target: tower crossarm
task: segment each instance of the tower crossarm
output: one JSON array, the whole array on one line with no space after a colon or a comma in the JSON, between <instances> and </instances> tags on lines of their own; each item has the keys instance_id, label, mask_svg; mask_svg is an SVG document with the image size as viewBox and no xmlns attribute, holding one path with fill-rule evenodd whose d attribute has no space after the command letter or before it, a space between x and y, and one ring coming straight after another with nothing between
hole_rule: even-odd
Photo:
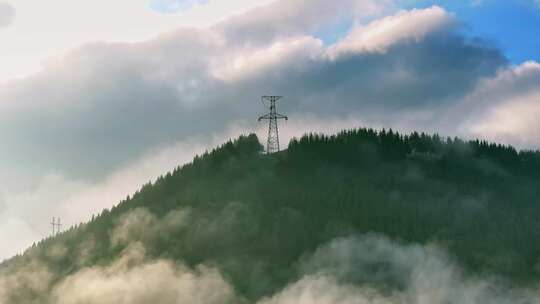
<instances>
[{"instance_id":1,"label":"tower crossarm","mask_svg":"<svg viewBox=\"0 0 540 304\"><path fill-rule=\"evenodd\" d=\"M288 120L288 117L284 115L276 113L276 119L283 119Z\"/></svg>"},{"instance_id":2,"label":"tower crossarm","mask_svg":"<svg viewBox=\"0 0 540 304\"><path fill-rule=\"evenodd\" d=\"M284 115L276 113L274 114L266 114L258 118L258 121L264 120L277 119L283 119L288 120L288 117Z\"/></svg>"},{"instance_id":3,"label":"tower crossarm","mask_svg":"<svg viewBox=\"0 0 540 304\"><path fill-rule=\"evenodd\" d=\"M263 120L267 120L272 119L271 115L270 114L266 114L264 115L259 117L258 120L259 121Z\"/></svg>"}]
</instances>

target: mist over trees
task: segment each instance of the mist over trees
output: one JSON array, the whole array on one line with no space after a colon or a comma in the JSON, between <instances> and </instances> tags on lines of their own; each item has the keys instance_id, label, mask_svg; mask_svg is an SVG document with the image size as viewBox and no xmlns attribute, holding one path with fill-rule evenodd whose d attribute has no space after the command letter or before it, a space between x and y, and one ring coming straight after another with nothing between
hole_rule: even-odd
<instances>
[{"instance_id":1,"label":"mist over trees","mask_svg":"<svg viewBox=\"0 0 540 304\"><path fill-rule=\"evenodd\" d=\"M433 303L460 303L469 292L473 303L530 303L539 298L534 289L540 278L540 205L540 152L518 151L511 147L480 141L467 141L417 133L403 135L390 130L355 129L333 135L309 134L291 141L287 150L271 155L264 154L256 135L241 136L146 185L110 210L106 210L89 222L72 228L53 238L48 238L0 266L0 303L114 303L145 303L152 300L161 303L297 303L299 294L324 289L320 303L356 303L360 298L385 300L389 303L419 303L417 291L424 288ZM157 292L151 286L141 287L145 291L137 295L137 276L147 276L154 281L165 278ZM216 294L198 293L201 289L214 289ZM438 288L444 288L445 293L429 294ZM429 288L429 281L440 282ZM129 282L119 287L117 282Z\"/></svg>"}]
</instances>

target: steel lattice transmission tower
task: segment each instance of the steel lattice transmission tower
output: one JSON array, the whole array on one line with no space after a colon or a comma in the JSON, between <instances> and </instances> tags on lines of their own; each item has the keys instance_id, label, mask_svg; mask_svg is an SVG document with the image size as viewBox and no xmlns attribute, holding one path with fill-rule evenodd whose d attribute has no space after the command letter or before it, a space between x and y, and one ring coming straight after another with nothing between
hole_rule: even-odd
<instances>
[{"instance_id":1,"label":"steel lattice transmission tower","mask_svg":"<svg viewBox=\"0 0 540 304\"><path fill-rule=\"evenodd\" d=\"M265 120L269 121L268 137L267 144L267 148L266 150L268 154L280 151L279 139L278 122L279 119L283 119L288 120L287 116L277 113L276 102L282 98L282 96L262 96L261 102L270 109L270 112L260 117L259 117L258 121Z\"/></svg>"}]
</instances>

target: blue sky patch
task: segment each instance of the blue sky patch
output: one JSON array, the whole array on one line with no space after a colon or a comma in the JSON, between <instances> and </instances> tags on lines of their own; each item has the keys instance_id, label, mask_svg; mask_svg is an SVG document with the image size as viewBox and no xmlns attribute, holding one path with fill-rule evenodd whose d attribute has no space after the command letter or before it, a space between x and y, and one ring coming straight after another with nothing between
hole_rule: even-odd
<instances>
[{"instance_id":1,"label":"blue sky patch","mask_svg":"<svg viewBox=\"0 0 540 304\"><path fill-rule=\"evenodd\" d=\"M176 13L188 10L198 5L206 4L210 0L152 0L149 5L150 8L155 11L161 13Z\"/></svg>"},{"instance_id":2,"label":"blue sky patch","mask_svg":"<svg viewBox=\"0 0 540 304\"><path fill-rule=\"evenodd\" d=\"M540 29L540 5L533 0L485 0L467 1L445 0L420 0L416 1L408 1L404 8L427 7L434 5L439 5L455 15L461 22L465 23L467 35L484 39L500 48L512 63L519 64L528 60L533 60L540 61L540 36L537 34Z\"/></svg>"}]
</instances>

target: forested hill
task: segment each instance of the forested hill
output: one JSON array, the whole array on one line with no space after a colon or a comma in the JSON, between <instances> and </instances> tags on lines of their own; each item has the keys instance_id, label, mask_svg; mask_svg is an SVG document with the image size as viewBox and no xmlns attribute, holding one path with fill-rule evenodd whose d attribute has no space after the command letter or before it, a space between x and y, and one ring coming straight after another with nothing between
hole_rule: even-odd
<instances>
[{"instance_id":1,"label":"forested hill","mask_svg":"<svg viewBox=\"0 0 540 304\"><path fill-rule=\"evenodd\" d=\"M129 287L146 278L153 282L169 275L182 287L182 273L190 273L193 283L221 292L215 301L206 294L191 303L288 303L280 297L293 297L295 288L312 286L303 282L317 273L319 278L332 277L324 283L350 287L346 292L358 292L358 298L368 286L374 297L393 299L401 295L410 296L413 285L426 273L424 260L446 261L460 271L450 273L464 281L488 278L490 289L498 289L500 281L511 290L516 287L528 289L540 282L540 152L518 152L514 148L480 141L465 141L421 134L400 135L394 132L356 129L330 136L311 134L292 141L287 150L271 155L264 154L256 135L243 136L195 159L190 163L165 175L87 223L39 243L24 254L5 262L0 269L0 303L110 303L95 296L104 294L118 303L140 303L126 295L128 287L115 289L117 276L129 281ZM171 271L154 277L146 271L163 262ZM144 283L146 301L152 301L152 283ZM156 296L164 296L168 287L161 281ZM459 281L448 286L459 295ZM178 303L177 299L169 301L161 299L154 303ZM501 297L511 297L512 293L501 293ZM317 285L316 290L331 290ZM451 299L443 303L461 303Z\"/></svg>"}]
</instances>

